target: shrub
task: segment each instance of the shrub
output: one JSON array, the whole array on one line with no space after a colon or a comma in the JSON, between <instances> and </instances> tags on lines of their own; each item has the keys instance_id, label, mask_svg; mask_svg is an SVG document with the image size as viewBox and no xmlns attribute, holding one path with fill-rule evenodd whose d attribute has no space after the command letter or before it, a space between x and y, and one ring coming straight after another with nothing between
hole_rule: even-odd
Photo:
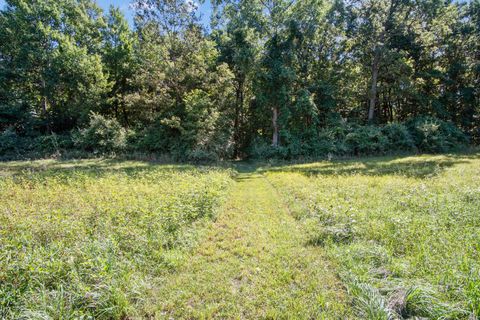
<instances>
[{"instance_id":1,"label":"shrub","mask_svg":"<svg viewBox=\"0 0 480 320\"><path fill-rule=\"evenodd\" d=\"M7 129L0 133L0 154L17 153L19 148L20 137L17 134L13 128L7 128Z\"/></svg>"},{"instance_id":2,"label":"shrub","mask_svg":"<svg viewBox=\"0 0 480 320\"><path fill-rule=\"evenodd\" d=\"M114 119L108 119L96 113L91 113L89 125L88 127L80 130L74 134L74 140L76 145L88 151L99 153L109 153L118 152L124 150L126 146L127 134L125 129Z\"/></svg>"},{"instance_id":3,"label":"shrub","mask_svg":"<svg viewBox=\"0 0 480 320\"><path fill-rule=\"evenodd\" d=\"M382 133L387 140L386 145L386 150L392 151L397 150L406 151L410 151L415 149L415 144L411 135L407 128L404 124L398 123L393 123L385 125L382 129Z\"/></svg>"},{"instance_id":4,"label":"shrub","mask_svg":"<svg viewBox=\"0 0 480 320\"><path fill-rule=\"evenodd\" d=\"M411 120L406 124L411 133L417 148L422 151L435 153L440 152L446 152L462 148L466 146L468 142L468 139L464 133L454 125L452 123L443 121L432 117L419 117Z\"/></svg>"},{"instance_id":5,"label":"shrub","mask_svg":"<svg viewBox=\"0 0 480 320\"><path fill-rule=\"evenodd\" d=\"M70 135L59 135L52 133L53 134L39 136L32 139L31 144L32 144L31 148L35 153L40 154L44 156L50 156L56 154L60 154L64 150L73 149L74 145Z\"/></svg>"},{"instance_id":6,"label":"shrub","mask_svg":"<svg viewBox=\"0 0 480 320\"><path fill-rule=\"evenodd\" d=\"M348 147L350 152L356 155L361 154L371 154L380 153L386 150L388 139L383 135L382 131L379 127L373 126L361 126L355 128L349 133L346 136L345 141Z\"/></svg>"},{"instance_id":7,"label":"shrub","mask_svg":"<svg viewBox=\"0 0 480 320\"><path fill-rule=\"evenodd\" d=\"M287 157L288 150L284 147L280 146L276 147L273 146L263 139L257 137L253 142L250 147L250 154L252 158L257 159L283 159Z\"/></svg>"},{"instance_id":8,"label":"shrub","mask_svg":"<svg viewBox=\"0 0 480 320\"><path fill-rule=\"evenodd\" d=\"M214 124L202 122L197 119L181 119L177 117L161 118L157 119L148 127L140 131L129 139L129 143L136 150L142 152L149 152L171 156L174 160L181 161L208 162L231 158L233 147L228 130L215 130L211 128ZM204 117L211 120L219 115L214 116L204 115Z\"/></svg>"},{"instance_id":9,"label":"shrub","mask_svg":"<svg viewBox=\"0 0 480 320\"><path fill-rule=\"evenodd\" d=\"M190 151L187 156L189 161L191 161L195 163L205 163L212 162L220 160L219 159L218 155L214 152L206 150L200 149L197 149Z\"/></svg>"},{"instance_id":10,"label":"shrub","mask_svg":"<svg viewBox=\"0 0 480 320\"><path fill-rule=\"evenodd\" d=\"M57 156L63 153L64 151L73 147L73 143L70 135L58 135L54 133L48 135L30 136L23 136L19 135L12 129L8 129L1 133L0 134L0 155L2 159L9 160L27 158L37 158Z\"/></svg>"},{"instance_id":11,"label":"shrub","mask_svg":"<svg viewBox=\"0 0 480 320\"><path fill-rule=\"evenodd\" d=\"M333 134L333 130L329 129L325 129L319 132L319 133L317 146L316 153L320 155L337 154L338 154L337 142L338 142L335 138Z\"/></svg>"},{"instance_id":12,"label":"shrub","mask_svg":"<svg viewBox=\"0 0 480 320\"><path fill-rule=\"evenodd\" d=\"M138 130L133 136L129 137L129 144L133 146L133 148L139 151L166 154L171 154L173 150L178 149L180 144L180 132L181 130L180 119L173 118L166 120L160 120L158 119L142 130Z\"/></svg>"},{"instance_id":13,"label":"shrub","mask_svg":"<svg viewBox=\"0 0 480 320\"><path fill-rule=\"evenodd\" d=\"M283 157L288 159L297 158L301 157L305 155L311 155L312 153L308 145L302 138L297 135L294 135L288 132L282 132L281 135L285 146L281 145L283 146L279 147L285 150L278 150L278 146L276 152L282 151Z\"/></svg>"},{"instance_id":14,"label":"shrub","mask_svg":"<svg viewBox=\"0 0 480 320\"><path fill-rule=\"evenodd\" d=\"M319 134L319 140L317 145L319 149L318 152L319 154L324 155L332 154L343 155L349 153L349 148L345 141L346 136L350 129L344 122L340 125L323 129Z\"/></svg>"},{"instance_id":15,"label":"shrub","mask_svg":"<svg viewBox=\"0 0 480 320\"><path fill-rule=\"evenodd\" d=\"M451 123L432 118L415 118L406 124L398 123L393 123L382 126L368 125L364 126L354 125L342 122L335 126L322 129L314 138L305 140L294 135L284 134L285 144L280 147L273 148L265 139L257 138L251 146L250 153L253 158L267 159L276 158L289 159L305 156L324 157L328 155L370 155L403 151L445 152L461 148L467 145L468 140L464 133Z\"/></svg>"}]
</instances>

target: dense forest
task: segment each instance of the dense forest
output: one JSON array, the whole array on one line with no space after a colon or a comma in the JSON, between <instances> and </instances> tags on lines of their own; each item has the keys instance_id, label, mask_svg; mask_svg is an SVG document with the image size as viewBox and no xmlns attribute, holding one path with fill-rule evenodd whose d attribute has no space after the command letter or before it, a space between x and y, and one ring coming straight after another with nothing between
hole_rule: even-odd
<instances>
[{"instance_id":1,"label":"dense forest","mask_svg":"<svg viewBox=\"0 0 480 320\"><path fill-rule=\"evenodd\" d=\"M134 25L130 26L120 10L113 7L106 13L92 0L8 0L0 12L0 157L9 158L59 155L74 151L97 154L149 154L168 155L178 160L204 160L252 157L266 158L273 157L288 158L372 154L403 151L444 152L480 142L480 1L409 0L213 0L209 27L201 23L197 2L182 0L137 0L130 5L135 9Z\"/></svg>"}]
</instances>

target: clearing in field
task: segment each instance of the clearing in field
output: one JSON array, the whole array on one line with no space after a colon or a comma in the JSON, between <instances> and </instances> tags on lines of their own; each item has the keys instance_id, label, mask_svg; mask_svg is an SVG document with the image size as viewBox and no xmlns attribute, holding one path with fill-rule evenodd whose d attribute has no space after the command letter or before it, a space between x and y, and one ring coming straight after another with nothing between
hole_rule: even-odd
<instances>
[{"instance_id":1,"label":"clearing in field","mask_svg":"<svg viewBox=\"0 0 480 320\"><path fill-rule=\"evenodd\" d=\"M240 163L231 167L200 167L105 160L14 162L0 163L0 317L42 319L85 318L106 319L165 318L182 319L186 318L381 319L477 319L480 314L480 154L375 158L281 166Z\"/></svg>"}]
</instances>

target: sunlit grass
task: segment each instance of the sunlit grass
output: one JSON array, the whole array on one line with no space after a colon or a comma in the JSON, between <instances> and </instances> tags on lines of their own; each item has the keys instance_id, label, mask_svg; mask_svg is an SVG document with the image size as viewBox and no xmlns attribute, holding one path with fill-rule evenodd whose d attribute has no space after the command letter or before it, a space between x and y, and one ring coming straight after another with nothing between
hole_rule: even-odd
<instances>
[{"instance_id":1,"label":"sunlit grass","mask_svg":"<svg viewBox=\"0 0 480 320\"><path fill-rule=\"evenodd\" d=\"M30 318L55 319L88 317L110 319L136 313L149 293L158 283L160 275L174 269L185 260L183 255L197 240L202 224L215 216L217 208L233 181L229 170L186 166L153 165L141 162L118 162L106 160L86 160L65 162L48 161L28 162L15 162L0 164L0 234L0 318Z\"/></svg>"},{"instance_id":2,"label":"sunlit grass","mask_svg":"<svg viewBox=\"0 0 480 320\"><path fill-rule=\"evenodd\" d=\"M50 319L211 318L412 319L477 319L480 313L480 154L368 158L292 165L266 166L244 163L236 164L236 170L185 165L160 165L146 162L103 160L12 162L0 163L0 318Z\"/></svg>"},{"instance_id":3,"label":"sunlit grass","mask_svg":"<svg viewBox=\"0 0 480 320\"><path fill-rule=\"evenodd\" d=\"M338 275L349 290L352 305L359 317L371 319L390 319L394 317L425 317L435 319L472 319L480 316L480 156L476 155L453 156L425 156L396 158L376 158L275 167L267 173L269 179L287 200L293 214L301 223L309 239L305 245L322 246L336 266Z\"/></svg>"}]
</instances>

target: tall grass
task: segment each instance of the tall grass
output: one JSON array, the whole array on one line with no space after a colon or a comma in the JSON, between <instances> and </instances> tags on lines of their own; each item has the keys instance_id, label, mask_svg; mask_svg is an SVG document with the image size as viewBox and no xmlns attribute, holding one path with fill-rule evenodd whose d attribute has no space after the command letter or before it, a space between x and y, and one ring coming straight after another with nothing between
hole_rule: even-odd
<instances>
[{"instance_id":1,"label":"tall grass","mask_svg":"<svg viewBox=\"0 0 480 320\"><path fill-rule=\"evenodd\" d=\"M122 318L128 314L142 316L142 304L152 288L160 283L162 276L186 260L184 256L195 242L203 224L215 216L216 210L232 182L230 171L221 169L147 165L135 162L113 163L102 161L82 161L66 163L46 162L0 164L0 171L4 177L0 179L0 318L57 319L89 318L102 319Z\"/></svg>"},{"instance_id":2,"label":"tall grass","mask_svg":"<svg viewBox=\"0 0 480 320\"><path fill-rule=\"evenodd\" d=\"M307 240L305 244L322 246L336 266L360 318L381 319L420 317L435 319L477 319L480 315L480 155L453 156L422 156L397 159L385 158L318 163L271 168L267 176L289 203L292 213L303 226Z\"/></svg>"}]
</instances>

